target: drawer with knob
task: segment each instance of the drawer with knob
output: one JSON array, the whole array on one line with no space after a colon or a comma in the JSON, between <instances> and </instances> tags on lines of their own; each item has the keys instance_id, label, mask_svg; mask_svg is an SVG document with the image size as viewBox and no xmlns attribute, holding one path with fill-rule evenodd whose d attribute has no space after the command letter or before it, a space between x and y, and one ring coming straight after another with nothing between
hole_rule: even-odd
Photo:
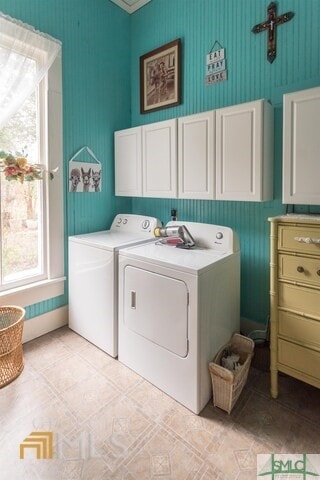
<instances>
[{"instance_id":1,"label":"drawer with knob","mask_svg":"<svg viewBox=\"0 0 320 480\"><path fill-rule=\"evenodd\" d=\"M278 235L278 249L292 252L308 254L309 255L320 255L320 228L311 226L307 227L280 225Z\"/></svg>"},{"instance_id":2,"label":"drawer with knob","mask_svg":"<svg viewBox=\"0 0 320 480\"><path fill-rule=\"evenodd\" d=\"M320 259L300 256L287 255L283 254L279 254L278 261L279 273L279 279L281 279L299 283L299 284L316 286L320 287Z\"/></svg>"}]
</instances>

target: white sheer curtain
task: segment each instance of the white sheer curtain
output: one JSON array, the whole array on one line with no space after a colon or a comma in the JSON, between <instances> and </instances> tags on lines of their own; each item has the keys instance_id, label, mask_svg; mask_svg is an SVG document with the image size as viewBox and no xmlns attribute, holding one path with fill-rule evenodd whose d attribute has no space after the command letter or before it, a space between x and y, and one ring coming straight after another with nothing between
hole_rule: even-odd
<instances>
[{"instance_id":1,"label":"white sheer curtain","mask_svg":"<svg viewBox=\"0 0 320 480\"><path fill-rule=\"evenodd\" d=\"M4 126L12 115L17 111L26 99L34 90L48 70L61 49L61 42L47 35L35 30L34 28L10 17L0 12L0 129Z\"/></svg>"}]
</instances>

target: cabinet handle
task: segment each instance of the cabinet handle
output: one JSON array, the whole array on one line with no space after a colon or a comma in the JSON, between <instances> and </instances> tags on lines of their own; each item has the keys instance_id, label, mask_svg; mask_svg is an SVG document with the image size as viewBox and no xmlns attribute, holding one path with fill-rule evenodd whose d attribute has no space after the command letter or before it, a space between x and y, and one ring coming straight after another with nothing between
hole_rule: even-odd
<instances>
[{"instance_id":1,"label":"cabinet handle","mask_svg":"<svg viewBox=\"0 0 320 480\"><path fill-rule=\"evenodd\" d=\"M300 243L313 244L320 244L320 238L302 237L294 237L294 240L300 242Z\"/></svg>"},{"instance_id":2,"label":"cabinet handle","mask_svg":"<svg viewBox=\"0 0 320 480\"><path fill-rule=\"evenodd\" d=\"M317 270L317 275L320 276L320 270Z\"/></svg>"},{"instance_id":3,"label":"cabinet handle","mask_svg":"<svg viewBox=\"0 0 320 480\"><path fill-rule=\"evenodd\" d=\"M303 273L304 271L304 267L300 266L299 267L298 265L297 270L299 273Z\"/></svg>"}]
</instances>

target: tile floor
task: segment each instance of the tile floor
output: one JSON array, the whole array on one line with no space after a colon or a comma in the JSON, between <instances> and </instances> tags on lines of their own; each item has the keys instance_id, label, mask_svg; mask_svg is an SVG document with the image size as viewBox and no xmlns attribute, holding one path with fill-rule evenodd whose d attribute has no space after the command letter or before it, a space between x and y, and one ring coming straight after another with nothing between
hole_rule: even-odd
<instances>
[{"instance_id":1,"label":"tile floor","mask_svg":"<svg viewBox=\"0 0 320 480\"><path fill-rule=\"evenodd\" d=\"M284 376L280 377L280 397L273 401L269 395L269 373L255 368L251 368L248 381L230 417L210 403L198 417L137 375L67 328L67 326L24 344L25 369L15 381L0 390L0 479L5 480L66 480L79 479L102 480L234 480L256 479L256 455L260 453L320 453L320 390ZM33 449L26 449L24 459L19 459L19 445L33 431L53 431L54 441L54 458L37 460Z\"/></svg>"}]
</instances>

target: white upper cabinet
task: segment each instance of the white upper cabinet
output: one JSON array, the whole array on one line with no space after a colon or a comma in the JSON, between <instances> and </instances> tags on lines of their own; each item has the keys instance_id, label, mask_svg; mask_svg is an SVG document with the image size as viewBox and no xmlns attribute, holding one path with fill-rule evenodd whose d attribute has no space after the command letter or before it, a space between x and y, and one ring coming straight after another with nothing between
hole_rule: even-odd
<instances>
[{"instance_id":1,"label":"white upper cabinet","mask_svg":"<svg viewBox=\"0 0 320 480\"><path fill-rule=\"evenodd\" d=\"M319 128L320 118L320 87L314 88L284 95L283 126L283 203L290 204L301 204L320 205L320 132Z\"/></svg>"},{"instance_id":2,"label":"white upper cabinet","mask_svg":"<svg viewBox=\"0 0 320 480\"><path fill-rule=\"evenodd\" d=\"M179 118L178 125L178 197L190 199L215 199L215 111L210 111L202 113Z\"/></svg>"},{"instance_id":3,"label":"white upper cabinet","mask_svg":"<svg viewBox=\"0 0 320 480\"><path fill-rule=\"evenodd\" d=\"M242 104L216 110L216 175L217 179L216 190L216 199L226 200L259 201L265 201L273 199L273 167L274 143L273 108L265 99Z\"/></svg>"},{"instance_id":4,"label":"white upper cabinet","mask_svg":"<svg viewBox=\"0 0 320 480\"><path fill-rule=\"evenodd\" d=\"M115 132L114 136L115 144L115 195L122 196L142 196L142 175L141 138L141 127L137 127Z\"/></svg>"},{"instance_id":5,"label":"white upper cabinet","mask_svg":"<svg viewBox=\"0 0 320 480\"><path fill-rule=\"evenodd\" d=\"M173 198L177 197L177 119L164 121L142 126L142 158L143 164L142 168L143 174L143 197Z\"/></svg>"},{"instance_id":6,"label":"white upper cabinet","mask_svg":"<svg viewBox=\"0 0 320 480\"><path fill-rule=\"evenodd\" d=\"M132 128L115 132L115 194L119 196L137 196L167 198L173 198L177 197L177 119L165 121L156 123Z\"/></svg>"},{"instance_id":7,"label":"white upper cabinet","mask_svg":"<svg viewBox=\"0 0 320 480\"><path fill-rule=\"evenodd\" d=\"M246 201L267 201L273 199L273 159L274 155L273 134L273 107L263 99L256 101L151 124L120 131L115 133L115 173L116 195L137 196L160 198L173 198Z\"/></svg>"}]
</instances>

